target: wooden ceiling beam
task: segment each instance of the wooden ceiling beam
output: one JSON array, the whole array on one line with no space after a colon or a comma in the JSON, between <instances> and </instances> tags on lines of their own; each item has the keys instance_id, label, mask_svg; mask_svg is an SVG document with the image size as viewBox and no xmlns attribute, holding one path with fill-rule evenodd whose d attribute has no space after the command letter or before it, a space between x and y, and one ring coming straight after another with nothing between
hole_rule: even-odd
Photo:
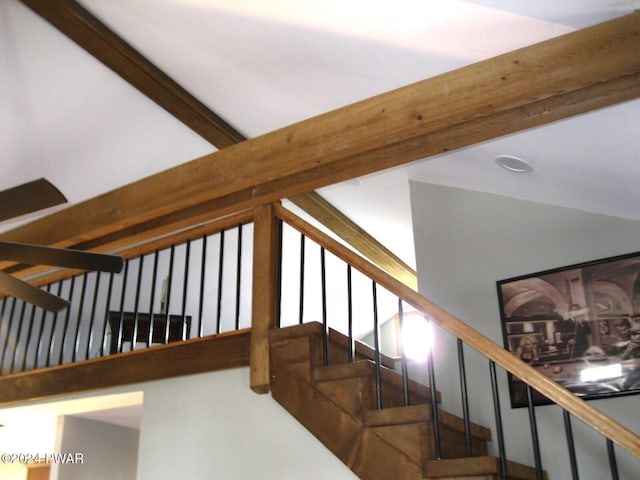
<instances>
[{"instance_id":1,"label":"wooden ceiling beam","mask_svg":"<svg viewBox=\"0 0 640 480\"><path fill-rule=\"evenodd\" d=\"M20 0L27 6L161 107L219 149L244 141L246 137L193 96L81 5L74 0L51 1L33 0ZM291 199L309 214L375 263L390 273L402 271L410 286L417 287L417 276L415 272L379 242L315 192L305 193ZM130 229L120 230L96 241L70 245L74 248L108 251L134 241L140 241L141 237L152 238L160 231L182 228L182 223L200 221L208 214L191 212L186 216L181 212L179 219L175 219L176 214L152 221L153 225L143 225ZM14 266L15 271L20 271L19 276L29 276L35 268L25 270L23 266ZM343 236L343 232L363 232L361 238L351 235ZM334 212L336 216L327 215L327 212ZM313 207L307 211L308 204ZM323 209L317 209L322 203Z\"/></svg>"},{"instance_id":2,"label":"wooden ceiling beam","mask_svg":"<svg viewBox=\"0 0 640 480\"><path fill-rule=\"evenodd\" d=\"M190 128L217 147L222 148L245 140L244 136L229 124L190 94L182 87L101 22L75 0L19 0L24 4L112 70L175 117L188 124Z\"/></svg>"},{"instance_id":3,"label":"wooden ceiling beam","mask_svg":"<svg viewBox=\"0 0 640 480\"><path fill-rule=\"evenodd\" d=\"M3 234L0 239L56 246L67 246L91 241L181 211L205 207L211 212L233 206L239 210L294 196L317 188L561 119L640 97L640 12L630 15L530 46L392 91L231 146L104 194Z\"/></svg>"},{"instance_id":4,"label":"wooden ceiling beam","mask_svg":"<svg viewBox=\"0 0 640 480\"><path fill-rule=\"evenodd\" d=\"M413 289L417 290L417 275L413 269L397 257L389 250L378 242L367 232L351 221L340 211L334 207L316 192L311 192L305 195L296 196L289 199L299 208L306 212L325 226L331 226L330 230L344 240L349 245L353 246L363 255L374 262L394 277Z\"/></svg>"}]
</instances>

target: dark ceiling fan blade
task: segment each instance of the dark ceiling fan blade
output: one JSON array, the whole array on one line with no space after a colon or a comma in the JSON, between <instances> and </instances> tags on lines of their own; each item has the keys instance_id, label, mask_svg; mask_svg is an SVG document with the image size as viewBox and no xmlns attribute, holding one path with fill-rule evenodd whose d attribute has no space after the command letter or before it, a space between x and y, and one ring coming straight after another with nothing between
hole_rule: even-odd
<instances>
[{"instance_id":1,"label":"dark ceiling fan blade","mask_svg":"<svg viewBox=\"0 0 640 480\"><path fill-rule=\"evenodd\" d=\"M49 311L56 312L61 310L69 306L69 302L61 298L51 294L22 280L13 277L5 272L0 271L0 290L7 294L18 298Z\"/></svg>"},{"instance_id":2,"label":"dark ceiling fan blade","mask_svg":"<svg viewBox=\"0 0 640 480\"><path fill-rule=\"evenodd\" d=\"M35 265L47 265L88 270L93 270L117 273L121 271L123 267L123 259L119 256L95 253L78 250L46 247L42 246L20 243L0 241L0 259Z\"/></svg>"},{"instance_id":3,"label":"dark ceiling fan blade","mask_svg":"<svg viewBox=\"0 0 640 480\"><path fill-rule=\"evenodd\" d=\"M4 190L0 192L0 221L2 221L68 202L67 200L59 190L46 179L43 178Z\"/></svg>"}]
</instances>

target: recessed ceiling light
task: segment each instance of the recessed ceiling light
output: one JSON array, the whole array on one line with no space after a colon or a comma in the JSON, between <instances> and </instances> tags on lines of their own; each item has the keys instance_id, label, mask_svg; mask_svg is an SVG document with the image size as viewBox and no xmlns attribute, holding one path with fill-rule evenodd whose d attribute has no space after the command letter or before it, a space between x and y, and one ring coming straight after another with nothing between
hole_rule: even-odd
<instances>
[{"instance_id":1,"label":"recessed ceiling light","mask_svg":"<svg viewBox=\"0 0 640 480\"><path fill-rule=\"evenodd\" d=\"M499 155L495 160L498 165L507 170L512 172L521 173L527 173L532 171L533 169L532 165L528 162L520 158L508 155Z\"/></svg>"}]
</instances>

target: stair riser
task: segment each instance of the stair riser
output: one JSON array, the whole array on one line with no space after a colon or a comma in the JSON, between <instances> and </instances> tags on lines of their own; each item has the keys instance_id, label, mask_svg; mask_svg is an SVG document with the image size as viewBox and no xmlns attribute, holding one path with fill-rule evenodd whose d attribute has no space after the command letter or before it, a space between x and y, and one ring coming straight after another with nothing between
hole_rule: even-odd
<instances>
[{"instance_id":1,"label":"stair riser","mask_svg":"<svg viewBox=\"0 0 640 480\"><path fill-rule=\"evenodd\" d=\"M298 420L303 425L311 432L345 464L350 465L353 461L354 454L353 450L361 428L361 423L332 402L316 392L310 384L290 375L275 362L272 366L272 380L271 387L272 397Z\"/></svg>"},{"instance_id":2,"label":"stair riser","mask_svg":"<svg viewBox=\"0 0 640 480\"><path fill-rule=\"evenodd\" d=\"M411 480L423 480L421 464L412 460L410 456L394 445L389 443L373 429L368 428L363 431L360 451L353 469L356 474L361 478L369 480L390 480L394 479Z\"/></svg>"},{"instance_id":3,"label":"stair riser","mask_svg":"<svg viewBox=\"0 0 640 480\"><path fill-rule=\"evenodd\" d=\"M323 365L321 325L305 325L271 333L271 395L341 460L361 478L367 480L420 479L447 480L499 480L500 462L496 457L487 457L487 442L491 437L490 429L471 423L473 458L466 458L466 441L463 420L439 407L441 459L437 460L430 402L431 396L428 388L411 382L411 406L404 406L401 375L386 369L381 370L382 382L383 410L377 410L376 400L375 369L370 361L336 364L349 360L345 346L349 343L343 338L331 345L329 368ZM536 479L533 469L509 461L509 480Z\"/></svg>"},{"instance_id":4,"label":"stair riser","mask_svg":"<svg viewBox=\"0 0 640 480\"><path fill-rule=\"evenodd\" d=\"M446 459L466 457L466 439L463 432L442 428L440 431L440 445L442 457ZM437 459L436 446L434 429L432 425L428 423L427 427L425 443L426 443L426 459ZM472 449L474 456L487 456L487 443L476 439L472 439Z\"/></svg>"}]
</instances>

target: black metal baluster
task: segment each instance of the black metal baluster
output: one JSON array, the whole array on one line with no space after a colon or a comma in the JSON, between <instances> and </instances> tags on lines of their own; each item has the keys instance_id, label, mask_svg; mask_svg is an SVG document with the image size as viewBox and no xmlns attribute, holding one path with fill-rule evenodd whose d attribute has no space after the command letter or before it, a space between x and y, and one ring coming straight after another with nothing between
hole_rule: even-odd
<instances>
[{"instance_id":1,"label":"black metal baluster","mask_svg":"<svg viewBox=\"0 0 640 480\"><path fill-rule=\"evenodd\" d=\"M155 296L158 268L159 252L160 251L156 249L154 253L154 259L152 277L151 284L152 288L151 289L149 307L149 329L147 338L146 343L146 347L149 347L151 344L153 339L154 323L155 314L154 313Z\"/></svg>"},{"instance_id":2,"label":"black metal baluster","mask_svg":"<svg viewBox=\"0 0 640 480\"><path fill-rule=\"evenodd\" d=\"M236 287L235 310L235 330L239 330L240 318L240 306L241 284L241 278L242 244L242 223L238 227L237 249L236 268Z\"/></svg>"},{"instance_id":3,"label":"black metal baluster","mask_svg":"<svg viewBox=\"0 0 640 480\"><path fill-rule=\"evenodd\" d=\"M94 290L92 304L89 322L89 328L88 333L87 346L85 354L85 360L90 358L91 349L93 345L94 335L95 320L97 305L100 289L100 284L102 273L100 272L95 272L96 280L94 286Z\"/></svg>"},{"instance_id":4,"label":"black metal baluster","mask_svg":"<svg viewBox=\"0 0 640 480\"><path fill-rule=\"evenodd\" d=\"M86 293L87 277L87 272L82 277L83 284L82 282L81 296L78 310L75 330L74 341L74 347L72 355L72 362L75 362L77 357L77 352L79 348L80 334L80 327L84 305L85 297Z\"/></svg>"},{"instance_id":5,"label":"black metal baluster","mask_svg":"<svg viewBox=\"0 0 640 480\"><path fill-rule=\"evenodd\" d=\"M67 342L67 336L69 325L71 310L71 304L67 309L65 313L65 317L62 336L61 339L61 345L59 359L58 365L63 365L64 352ZM75 286L75 277L71 277L70 286L69 298L68 299L69 303L72 304L74 294Z\"/></svg>"},{"instance_id":6,"label":"black metal baluster","mask_svg":"<svg viewBox=\"0 0 640 480\"><path fill-rule=\"evenodd\" d=\"M11 322L11 317L8 317L6 321L5 318L4 313L7 306L8 299L9 301L11 297L4 297L2 300L2 307L0 310L0 321L3 323L0 326L0 333L4 334L5 341L2 343L6 343L6 341L9 337L9 331L8 327L10 326ZM4 364L3 360L4 358L4 354L0 358L0 375L2 375L2 371ZM4 353L4 350L5 349L0 349L0 353ZM5 324L7 327L7 329L4 328Z\"/></svg>"},{"instance_id":7,"label":"black metal baluster","mask_svg":"<svg viewBox=\"0 0 640 480\"><path fill-rule=\"evenodd\" d=\"M606 441L608 457L612 480L619 480L619 477L616 459L614 445L611 439L607 438Z\"/></svg>"},{"instance_id":8,"label":"black metal baluster","mask_svg":"<svg viewBox=\"0 0 640 480\"><path fill-rule=\"evenodd\" d=\"M541 458L538 432L533 399L532 390L529 384L526 385L527 397L527 402L531 432L534 457L534 463L536 471L536 480L543 480L543 474Z\"/></svg>"},{"instance_id":9,"label":"black metal baluster","mask_svg":"<svg viewBox=\"0 0 640 480\"><path fill-rule=\"evenodd\" d=\"M280 329L281 320L281 316L282 284L282 263L283 241L283 221L279 219L277 220L278 230L278 243L277 250L279 254L278 257L277 287L278 285L276 296L277 294L276 309L277 309L276 316L276 327Z\"/></svg>"},{"instance_id":10,"label":"black metal baluster","mask_svg":"<svg viewBox=\"0 0 640 480\"><path fill-rule=\"evenodd\" d=\"M22 332L22 328L24 324L24 319L26 311L26 302L22 301L22 305L19 320L17 332L14 342L13 351L10 356L11 360L9 371L10 373L14 373L15 360L19 349L20 343L20 337Z\"/></svg>"},{"instance_id":11,"label":"black metal baluster","mask_svg":"<svg viewBox=\"0 0 640 480\"><path fill-rule=\"evenodd\" d=\"M217 305L216 333L221 333L221 325L222 303L223 270L224 264L224 244L225 232L223 229L220 233L219 260L218 271L218 282Z\"/></svg>"},{"instance_id":12,"label":"black metal baluster","mask_svg":"<svg viewBox=\"0 0 640 480\"><path fill-rule=\"evenodd\" d=\"M130 261L131 260L127 259L124 266L124 272L122 282L119 311L118 328L115 346L116 346L115 350L112 345L111 351L118 353L123 351L123 340L124 336L123 332L124 324L124 312L128 278ZM112 331L112 342L114 341Z\"/></svg>"},{"instance_id":13,"label":"black metal baluster","mask_svg":"<svg viewBox=\"0 0 640 480\"><path fill-rule=\"evenodd\" d=\"M42 309L41 319L39 332L37 337L38 339L36 353L34 359L34 368L37 368L42 350L46 321L47 310ZM46 285L46 291L50 293L51 291L51 284Z\"/></svg>"},{"instance_id":14,"label":"black metal baluster","mask_svg":"<svg viewBox=\"0 0 640 480\"><path fill-rule=\"evenodd\" d=\"M574 438L572 430L570 415L568 411L563 409L563 415L565 431L567 443L569 454L570 465L572 477L572 480L579 480L579 476L578 472L577 461L575 450Z\"/></svg>"},{"instance_id":15,"label":"black metal baluster","mask_svg":"<svg viewBox=\"0 0 640 480\"><path fill-rule=\"evenodd\" d=\"M57 320L60 312L54 312L53 317L51 334L49 343L49 347L47 355L46 364L47 367L51 366L51 358L53 354L55 347L55 335L57 324ZM58 288L56 294L57 296L61 296L62 288L62 281L58 281Z\"/></svg>"},{"instance_id":16,"label":"black metal baluster","mask_svg":"<svg viewBox=\"0 0 640 480\"><path fill-rule=\"evenodd\" d=\"M35 315L36 307L31 304L31 313L29 317L29 321L24 345L24 351L22 367L21 371L25 371L26 358L29 346L30 339L34 321L35 321ZM16 361L19 353L20 339L19 335L16 340L16 348L12 365L11 370L13 373L14 369L14 364Z\"/></svg>"},{"instance_id":17,"label":"black metal baluster","mask_svg":"<svg viewBox=\"0 0 640 480\"><path fill-rule=\"evenodd\" d=\"M170 316L170 302L172 290L173 278L174 263L175 255L175 247L173 244L170 249L169 270L168 281L167 286L166 309L166 318L164 336L164 343L167 344L169 343L171 317Z\"/></svg>"},{"instance_id":18,"label":"black metal baluster","mask_svg":"<svg viewBox=\"0 0 640 480\"><path fill-rule=\"evenodd\" d=\"M29 333L27 336L27 347L31 342L32 334L36 341L36 347L34 350L35 354L33 358L33 367L31 368L36 368L38 365L38 352L40 348L40 335L42 331L42 324L44 321L44 317L47 312L41 308L40 321L36 330L30 329ZM23 372L27 370L27 350L24 353L24 358L22 361L22 370ZM34 306L32 314L33 316L32 321L36 320L35 319L35 315L36 309Z\"/></svg>"},{"instance_id":19,"label":"black metal baluster","mask_svg":"<svg viewBox=\"0 0 640 480\"><path fill-rule=\"evenodd\" d=\"M206 274L206 266L207 240L207 236L203 235L202 240L201 238L202 243L201 264L200 279L199 302L197 336L199 338L203 337L203 321L204 301L204 297Z\"/></svg>"},{"instance_id":20,"label":"black metal baluster","mask_svg":"<svg viewBox=\"0 0 640 480\"><path fill-rule=\"evenodd\" d=\"M183 282L182 301L181 315L182 319L181 334L181 340L186 340L189 336L190 332L187 331L186 326L186 310L188 290L189 267L190 261L190 254L191 242L189 239L186 243L184 270Z\"/></svg>"},{"instance_id":21,"label":"black metal baluster","mask_svg":"<svg viewBox=\"0 0 640 480\"><path fill-rule=\"evenodd\" d=\"M304 304L305 284L305 238L304 234L301 234L300 241L300 272L299 276L300 280L299 297L299 324L303 323Z\"/></svg>"},{"instance_id":22,"label":"black metal baluster","mask_svg":"<svg viewBox=\"0 0 640 480\"><path fill-rule=\"evenodd\" d=\"M137 342L138 338L139 324L139 305L142 282L142 278L144 265L144 260L145 256L140 256L138 264L138 272L136 285L136 289L134 299L134 319L133 324L132 339L131 350L135 350L135 346Z\"/></svg>"},{"instance_id":23,"label":"black metal baluster","mask_svg":"<svg viewBox=\"0 0 640 480\"><path fill-rule=\"evenodd\" d=\"M5 324L9 324L9 320L5 321L5 317L4 314L6 305L7 297L2 298L2 306L0 309L0 334L3 334L5 338L8 337L8 332L4 328ZM0 375L2 375L3 362L3 358L0 356ZM0 351L1 353L1 348Z\"/></svg>"},{"instance_id":24,"label":"black metal baluster","mask_svg":"<svg viewBox=\"0 0 640 480\"><path fill-rule=\"evenodd\" d=\"M458 360L460 377L461 392L463 413L463 417L465 428L465 433L466 453L468 457L473 457L473 452L470 417L469 412L469 405L467 384L466 375L466 367L464 359L464 344L462 340L458 338L457 343Z\"/></svg>"},{"instance_id":25,"label":"black metal baluster","mask_svg":"<svg viewBox=\"0 0 640 480\"><path fill-rule=\"evenodd\" d=\"M441 431L440 427L438 406L437 391L435 376L435 371L433 353L431 346L429 346L428 359L428 371L430 391L433 428L434 432L435 449L436 459L442 459L442 452ZM429 324L429 332L433 331L431 327L431 320L425 316L424 318Z\"/></svg>"},{"instance_id":26,"label":"black metal baluster","mask_svg":"<svg viewBox=\"0 0 640 480\"><path fill-rule=\"evenodd\" d=\"M321 273L321 292L322 314L323 336L323 366L329 366L329 347L328 332L327 309L326 280L325 250L322 246L320 251Z\"/></svg>"},{"instance_id":27,"label":"black metal baluster","mask_svg":"<svg viewBox=\"0 0 640 480\"><path fill-rule=\"evenodd\" d=\"M373 319L374 323L373 329L374 337L375 370L376 394L376 405L379 410L383 408L382 393L381 366L381 354L380 350L379 325L377 299L377 285L374 280L372 283Z\"/></svg>"},{"instance_id":28,"label":"black metal baluster","mask_svg":"<svg viewBox=\"0 0 640 480\"><path fill-rule=\"evenodd\" d=\"M0 367L3 368L5 363L4 362L5 356L7 351L11 329L13 325L16 304L18 300L14 297L12 297L13 302L10 311L8 324L6 332L3 346L2 351L2 356L0 356Z\"/></svg>"},{"instance_id":29,"label":"black metal baluster","mask_svg":"<svg viewBox=\"0 0 640 480\"><path fill-rule=\"evenodd\" d=\"M106 342L107 336L107 330L109 326L110 308L111 301L113 292L114 273L110 273L109 280L105 305L104 320L102 332L102 338L101 342L100 357L105 355ZM111 344L114 341L113 336L113 332L111 332Z\"/></svg>"},{"instance_id":30,"label":"black metal baluster","mask_svg":"<svg viewBox=\"0 0 640 480\"><path fill-rule=\"evenodd\" d=\"M11 318L10 316L7 321L5 318L5 311L8 299L10 298L6 297L2 298L2 299L2 306L0 310L0 323L1 321L0 332L4 332L5 342L8 337L8 327L5 331L4 327L5 323L9 327ZM3 360L3 354L0 358L0 375L2 374ZM1 353L4 354L4 348Z\"/></svg>"},{"instance_id":31,"label":"black metal baluster","mask_svg":"<svg viewBox=\"0 0 640 480\"><path fill-rule=\"evenodd\" d=\"M347 292L348 314L348 342L349 340L348 356L349 362L353 362L355 359L355 345L353 333L353 314L352 281L352 268L350 264L347 264Z\"/></svg>"},{"instance_id":32,"label":"black metal baluster","mask_svg":"<svg viewBox=\"0 0 640 480\"><path fill-rule=\"evenodd\" d=\"M495 362L491 360L489 361L493 400L494 406L494 413L496 420L496 427L499 452L499 456L501 468L501 476L503 480L508 480L507 463L505 452L504 435L501 416L501 412L497 380Z\"/></svg>"},{"instance_id":33,"label":"black metal baluster","mask_svg":"<svg viewBox=\"0 0 640 480\"><path fill-rule=\"evenodd\" d=\"M409 378L408 373L407 358L404 347L401 340L400 348L401 358L401 371L402 377L403 395L404 405L406 406L410 405ZM404 319L403 304L402 299L398 298L398 319L399 325L400 337L402 340L402 334L404 326Z\"/></svg>"},{"instance_id":34,"label":"black metal baluster","mask_svg":"<svg viewBox=\"0 0 640 480\"><path fill-rule=\"evenodd\" d=\"M37 307L33 306L32 311L29 328L28 330L27 337L21 371L26 371L28 351L30 345L33 337L35 320L36 308ZM36 344L36 357L38 349ZM38 338L38 334L36 334L34 338ZM33 365L35 366L36 361ZM44 310L41 311L44 312Z\"/></svg>"}]
</instances>

